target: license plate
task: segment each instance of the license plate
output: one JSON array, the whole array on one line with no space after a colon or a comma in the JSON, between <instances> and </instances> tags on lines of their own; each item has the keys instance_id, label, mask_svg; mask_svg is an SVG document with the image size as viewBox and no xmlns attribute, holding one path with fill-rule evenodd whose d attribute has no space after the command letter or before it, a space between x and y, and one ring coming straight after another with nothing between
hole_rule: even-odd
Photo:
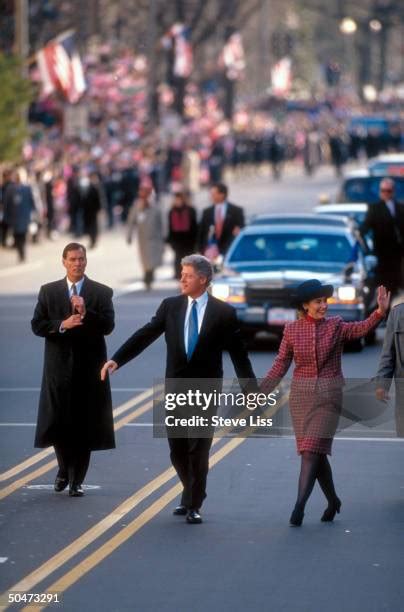
<instances>
[{"instance_id":1,"label":"license plate","mask_svg":"<svg viewBox=\"0 0 404 612\"><path fill-rule=\"evenodd\" d=\"M267 320L268 324L285 324L292 321L296 320L296 312L294 309L280 308L269 308L267 315Z\"/></svg>"}]
</instances>

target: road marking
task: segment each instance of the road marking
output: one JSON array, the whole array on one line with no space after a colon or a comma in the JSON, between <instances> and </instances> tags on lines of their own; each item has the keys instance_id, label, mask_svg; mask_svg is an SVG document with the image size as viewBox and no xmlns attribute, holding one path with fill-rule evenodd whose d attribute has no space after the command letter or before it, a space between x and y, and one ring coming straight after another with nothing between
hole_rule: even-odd
<instances>
[{"instance_id":1,"label":"road marking","mask_svg":"<svg viewBox=\"0 0 404 612\"><path fill-rule=\"evenodd\" d=\"M39 392L41 388L37 387L26 387L24 388L0 388L0 392Z\"/></svg>"},{"instance_id":2,"label":"road marking","mask_svg":"<svg viewBox=\"0 0 404 612\"><path fill-rule=\"evenodd\" d=\"M41 388L39 387L21 387L19 388L0 388L0 392L7 392L5 393L12 392L40 392ZM128 388L111 388L112 393L117 392L139 392L146 391L150 389L150 387L132 387Z\"/></svg>"},{"instance_id":3,"label":"road marking","mask_svg":"<svg viewBox=\"0 0 404 612\"><path fill-rule=\"evenodd\" d=\"M176 476L174 468L170 467L157 477L139 490L121 504L107 516L42 565L12 587L7 591L30 591L37 585L77 554L102 535L155 491ZM129 524L123 531L127 534L127 529L132 527L134 522L139 525L126 539L136 531L181 492L182 484L178 483ZM228 448L227 452L223 452L223 447L210 458L210 467L218 461L244 441L244 439L238 439L227 442ZM106 543L108 554L125 541L122 537L122 530L116 535L120 536L118 544L110 549L110 543L114 541L115 536ZM94 552L103 554L105 545ZM104 558L97 555L97 564ZM162 498L167 501L160 507ZM154 510L158 507L157 512Z\"/></svg>"},{"instance_id":4,"label":"road marking","mask_svg":"<svg viewBox=\"0 0 404 612\"><path fill-rule=\"evenodd\" d=\"M39 468L33 472L29 473L6 486L0 490L0 500L3 499L28 483L57 466L57 460L53 460ZM153 402L151 401L140 407L133 412L114 423L114 430L116 431L123 427L129 421L142 415L152 407ZM53 448L47 450L51 453L53 452Z\"/></svg>"},{"instance_id":5,"label":"road marking","mask_svg":"<svg viewBox=\"0 0 404 612\"><path fill-rule=\"evenodd\" d=\"M29 485L25 488L32 490L53 490L54 488L54 484L52 483L50 484L45 484ZM86 490L90 490L101 489L101 485L88 485L84 484L83 483L82 488Z\"/></svg>"},{"instance_id":6,"label":"road marking","mask_svg":"<svg viewBox=\"0 0 404 612\"><path fill-rule=\"evenodd\" d=\"M12 587L7 591L29 591L80 552L114 525L146 498L176 475L174 468L170 467L157 477L128 498L107 516L46 562ZM210 459L211 468L226 455L245 441L247 438L234 438L222 446ZM182 484L178 483L169 491L170 497L162 507L168 504L182 489ZM157 506L158 500L138 517L135 521L140 519L151 508ZM219 443L222 438L215 438L212 443L212 447ZM274 414L282 406L283 402L279 406L275 407L270 414ZM228 431L232 428L223 428L222 432ZM150 519L161 510L157 510L148 520ZM143 521L136 531L147 521ZM250 432L255 428L251 427ZM167 492L160 500L167 495ZM97 563L101 562L102 558Z\"/></svg>"},{"instance_id":7,"label":"road marking","mask_svg":"<svg viewBox=\"0 0 404 612\"><path fill-rule=\"evenodd\" d=\"M0 482L7 480L20 473L29 467L39 462L44 458L54 453L53 447L49 447L31 456L31 457L10 469L0 474ZM114 409L113 412L113 416L116 417L150 397L154 392L153 388L147 388L144 392L130 399ZM144 413L140 411L138 415L136 412L136 417ZM0 499L2 499L1 494L3 490L0 490Z\"/></svg>"},{"instance_id":8,"label":"road marking","mask_svg":"<svg viewBox=\"0 0 404 612\"><path fill-rule=\"evenodd\" d=\"M175 476L174 468L170 467L154 479L141 488L123 502L104 518L47 561L16 584L8 591L29 591L36 585L41 582L56 570L102 535L150 495Z\"/></svg>"},{"instance_id":9,"label":"road marking","mask_svg":"<svg viewBox=\"0 0 404 612\"><path fill-rule=\"evenodd\" d=\"M340 437L336 436L334 440L335 441L355 441L364 442L362 441L369 442L391 442L402 443L404 442L404 438L395 438L367 437ZM394 433L396 432L392 432L390 433Z\"/></svg>"},{"instance_id":10,"label":"road marking","mask_svg":"<svg viewBox=\"0 0 404 612\"><path fill-rule=\"evenodd\" d=\"M384 442L388 443L392 442L397 443L404 443L404 438L388 437L349 437L351 436L339 437L337 434L334 438L334 442L339 441L347 441L370 442ZM263 435L258 437L266 438L265 437L274 439L275 438L293 440L295 440L295 435L283 435L279 436ZM395 431L389 431L388 434L395 434Z\"/></svg>"},{"instance_id":11,"label":"road marking","mask_svg":"<svg viewBox=\"0 0 404 612\"><path fill-rule=\"evenodd\" d=\"M31 427L36 425L36 423L29 423L19 422L21 423L15 422L0 422L0 427Z\"/></svg>"},{"instance_id":12,"label":"road marking","mask_svg":"<svg viewBox=\"0 0 404 612\"><path fill-rule=\"evenodd\" d=\"M14 276L17 274L23 273L37 269L43 266L43 259L35 262L23 264L16 266L9 267L0 270L0 278L3 277Z\"/></svg>"},{"instance_id":13,"label":"road marking","mask_svg":"<svg viewBox=\"0 0 404 612\"><path fill-rule=\"evenodd\" d=\"M5 563L8 559L8 557L0 557L0 563Z\"/></svg>"}]
</instances>

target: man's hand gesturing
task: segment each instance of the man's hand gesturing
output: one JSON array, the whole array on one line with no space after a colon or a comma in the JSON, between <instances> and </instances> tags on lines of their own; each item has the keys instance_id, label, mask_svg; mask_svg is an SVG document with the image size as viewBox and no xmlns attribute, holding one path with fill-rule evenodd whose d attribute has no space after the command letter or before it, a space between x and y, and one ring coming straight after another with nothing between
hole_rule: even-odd
<instances>
[{"instance_id":1,"label":"man's hand gesturing","mask_svg":"<svg viewBox=\"0 0 404 612\"><path fill-rule=\"evenodd\" d=\"M76 327L84 325L81 319L82 318L80 314L74 314L62 322L62 329L66 330L75 328Z\"/></svg>"},{"instance_id":2,"label":"man's hand gesturing","mask_svg":"<svg viewBox=\"0 0 404 612\"><path fill-rule=\"evenodd\" d=\"M86 312L85 304L84 300L81 296L77 295L73 295L71 298L71 302L74 312L79 314L83 317L85 316Z\"/></svg>"},{"instance_id":3,"label":"man's hand gesturing","mask_svg":"<svg viewBox=\"0 0 404 612\"><path fill-rule=\"evenodd\" d=\"M104 365L101 370L101 380L103 381L105 380L108 373L111 374L118 368L118 364L114 361L112 360L108 360Z\"/></svg>"}]
</instances>

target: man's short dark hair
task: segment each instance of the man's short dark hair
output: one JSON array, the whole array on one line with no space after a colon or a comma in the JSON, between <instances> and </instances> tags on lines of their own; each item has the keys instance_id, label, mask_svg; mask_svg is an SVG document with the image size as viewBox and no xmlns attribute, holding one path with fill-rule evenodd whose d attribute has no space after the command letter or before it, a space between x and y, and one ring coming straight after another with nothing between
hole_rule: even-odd
<instances>
[{"instance_id":1,"label":"man's short dark hair","mask_svg":"<svg viewBox=\"0 0 404 612\"><path fill-rule=\"evenodd\" d=\"M227 197L228 193L228 188L226 184L219 182L212 184L211 188L216 188L218 192Z\"/></svg>"},{"instance_id":2,"label":"man's short dark hair","mask_svg":"<svg viewBox=\"0 0 404 612\"><path fill-rule=\"evenodd\" d=\"M66 259L67 257L68 252L78 250L80 249L83 250L85 257L86 255L86 250L85 246L79 243L73 242L68 244L64 247L62 255L63 259Z\"/></svg>"}]
</instances>

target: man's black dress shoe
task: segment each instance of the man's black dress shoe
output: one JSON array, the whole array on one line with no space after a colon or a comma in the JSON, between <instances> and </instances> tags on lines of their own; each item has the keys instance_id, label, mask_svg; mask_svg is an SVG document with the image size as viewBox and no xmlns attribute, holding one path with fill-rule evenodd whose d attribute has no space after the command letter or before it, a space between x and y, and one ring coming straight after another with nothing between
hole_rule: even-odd
<instances>
[{"instance_id":1,"label":"man's black dress shoe","mask_svg":"<svg viewBox=\"0 0 404 612\"><path fill-rule=\"evenodd\" d=\"M80 497L84 495L84 491L81 485L74 485L74 484L70 486L69 491L69 496L78 497Z\"/></svg>"},{"instance_id":2,"label":"man's black dress shoe","mask_svg":"<svg viewBox=\"0 0 404 612\"><path fill-rule=\"evenodd\" d=\"M61 477L57 476L55 480L54 487L55 492L60 492L64 490L67 487L68 483L68 479L66 478Z\"/></svg>"},{"instance_id":3,"label":"man's black dress shoe","mask_svg":"<svg viewBox=\"0 0 404 612\"><path fill-rule=\"evenodd\" d=\"M186 521L191 524L198 524L202 523L202 518L200 514L198 509L190 509L187 514Z\"/></svg>"},{"instance_id":4,"label":"man's black dress shoe","mask_svg":"<svg viewBox=\"0 0 404 612\"><path fill-rule=\"evenodd\" d=\"M187 515L188 511L187 507L183 505L178 505L173 511L173 515L179 516L183 516Z\"/></svg>"}]
</instances>

